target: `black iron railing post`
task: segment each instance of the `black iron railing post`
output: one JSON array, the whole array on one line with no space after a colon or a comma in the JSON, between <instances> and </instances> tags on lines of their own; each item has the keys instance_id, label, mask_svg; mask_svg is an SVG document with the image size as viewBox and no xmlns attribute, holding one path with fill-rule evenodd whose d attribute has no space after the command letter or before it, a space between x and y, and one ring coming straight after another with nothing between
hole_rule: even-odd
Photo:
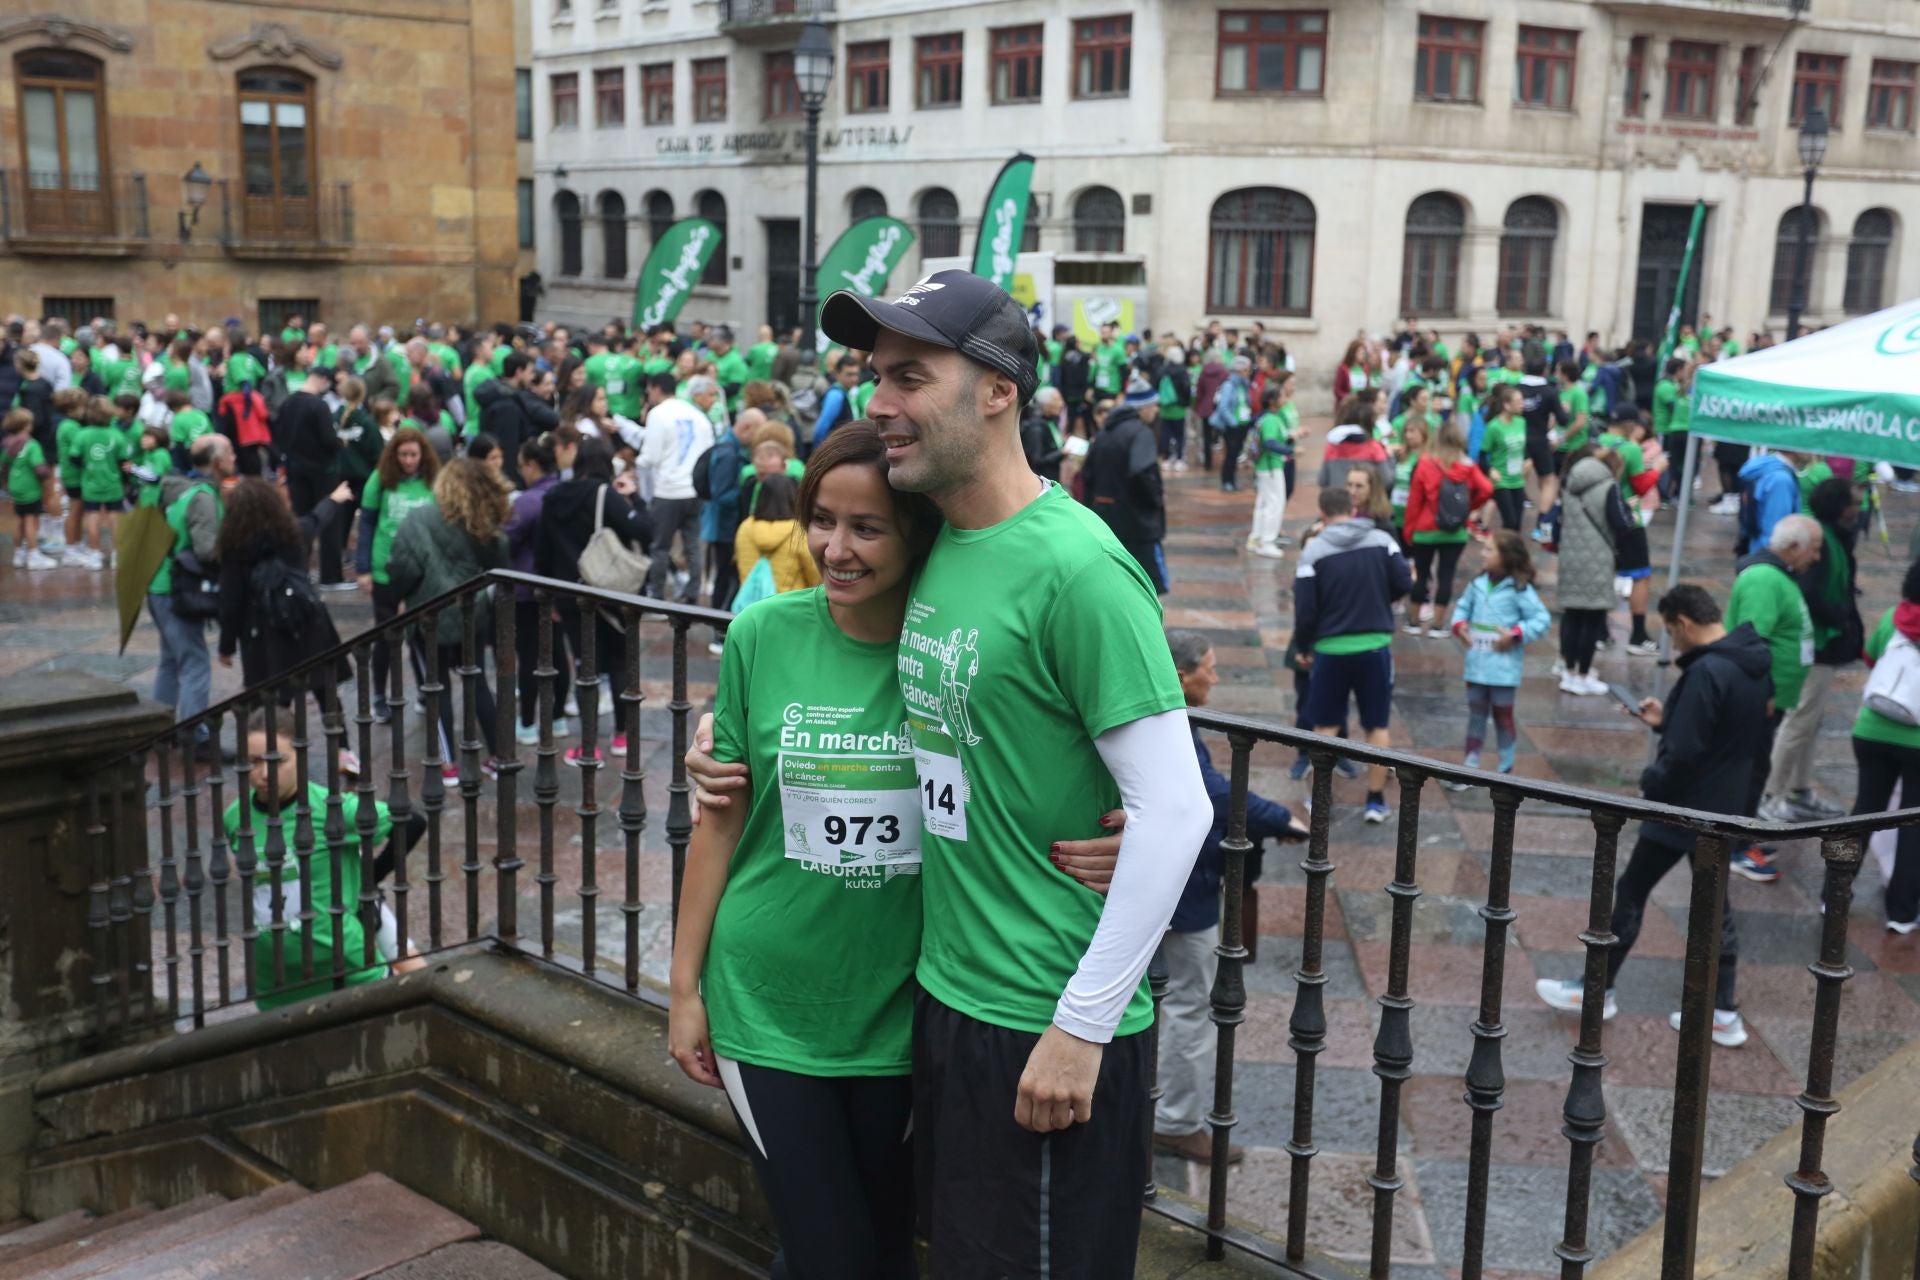
<instances>
[{"instance_id":1,"label":"black iron railing post","mask_svg":"<svg viewBox=\"0 0 1920 1280\"><path fill-rule=\"evenodd\" d=\"M437 950L444 944L444 911L443 818L446 793L444 771L451 744L445 743L439 711L440 701L446 692L440 667L438 644L432 643L437 623L437 613L428 613L419 627L423 668L419 691L423 706L421 718L423 744L421 806L427 820L427 872L425 878L428 887L430 948ZM390 701L396 719L405 705L402 678L402 661L396 640Z\"/></svg>"},{"instance_id":2,"label":"black iron railing post","mask_svg":"<svg viewBox=\"0 0 1920 1280\"><path fill-rule=\"evenodd\" d=\"M371 967L378 962L377 942L380 929L380 910L377 869L379 817L377 803L378 790L372 774L374 718L371 707L371 680L364 676L364 663L358 684L356 720L361 767L355 787L356 797L355 827L358 839L360 866L360 883L357 908L363 932L361 954L354 967Z\"/></svg>"},{"instance_id":3,"label":"black iron railing post","mask_svg":"<svg viewBox=\"0 0 1920 1280\"><path fill-rule=\"evenodd\" d=\"M1565 1135L1571 1144L1563 1239L1554 1249L1562 1264L1562 1280L1579 1280L1594 1256L1587 1240L1593 1159L1605 1132L1606 1111L1601 1072L1608 1061L1602 1051L1608 958L1618 940L1610 930L1619 834L1624 822L1622 815L1597 811L1591 816L1596 831L1587 927L1579 936L1586 949L1579 1041L1569 1057L1573 1070L1563 1110Z\"/></svg>"},{"instance_id":4,"label":"black iron railing post","mask_svg":"<svg viewBox=\"0 0 1920 1280\"><path fill-rule=\"evenodd\" d=\"M496 766L496 931L501 941L509 946L518 944L517 873L523 865L517 850L517 786L521 766L517 750L517 646L515 610L510 599L495 601L496 741L495 754Z\"/></svg>"},{"instance_id":5,"label":"black iron railing post","mask_svg":"<svg viewBox=\"0 0 1920 1280\"><path fill-rule=\"evenodd\" d=\"M1312 798L1307 855L1300 865L1307 878L1305 898L1301 965L1296 972L1296 998L1289 1025L1289 1045L1296 1056L1291 1139L1284 1146L1290 1157L1289 1209L1286 1251L1290 1263L1305 1260L1312 1159L1319 1153L1313 1142L1314 1103L1317 1057L1324 1047L1327 1027L1324 1005L1325 972L1322 968L1326 911L1327 881L1334 868L1328 857L1332 808L1332 771L1337 758L1334 751L1317 743L1308 749L1313 771Z\"/></svg>"},{"instance_id":6,"label":"black iron railing post","mask_svg":"<svg viewBox=\"0 0 1920 1280\"><path fill-rule=\"evenodd\" d=\"M1246 859L1253 846L1246 836L1250 761L1254 739L1248 734L1229 735L1231 756L1228 824L1220 847L1224 857L1217 970L1210 995L1211 1015L1217 1035L1213 1105L1206 1119L1211 1129L1208 1200L1208 1258L1216 1261L1224 1256L1222 1239L1215 1234L1226 1226L1231 1133L1238 1120L1233 1109L1234 1070L1237 1030L1245 1018L1244 964L1248 954L1243 933Z\"/></svg>"},{"instance_id":7,"label":"black iron railing post","mask_svg":"<svg viewBox=\"0 0 1920 1280\"><path fill-rule=\"evenodd\" d=\"M1157 1198L1157 1182L1152 1161L1152 1136L1155 1129L1159 1103L1164 1095L1164 1086L1159 1071L1161 1035L1160 1019L1163 1005L1170 988L1170 974L1163 946L1157 947L1150 960L1147 974L1151 1001L1153 1005L1153 1022L1148 1031L1149 1082L1147 1131L1144 1137L1150 1149L1143 1199L1150 1203Z\"/></svg>"},{"instance_id":8,"label":"black iron railing post","mask_svg":"<svg viewBox=\"0 0 1920 1280\"><path fill-rule=\"evenodd\" d=\"M258 928L254 907L254 880L258 865L251 813L255 802L250 782L252 763L249 757L248 706L243 700L234 707L235 750L234 759L236 822L233 838L233 856L237 875L241 924L240 936L245 998L252 1000L260 991L256 963L256 943Z\"/></svg>"},{"instance_id":9,"label":"black iron railing post","mask_svg":"<svg viewBox=\"0 0 1920 1280\"><path fill-rule=\"evenodd\" d=\"M217 756L208 771L209 813L209 881L213 903L215 964L218 987L217 1006L224 1007L230 1002L233 990L230 957L231 942L229 930L228 889L234 874L226 830L224 797L225 775L217 762L221 719L217 717L211 723L211 741Z\"/></svg>"},{"instance_id":10,"label":"black iron railing post","mask_svg":"<svg viewBox=\"0 0 1920 1280\"><path fill-rule=\"evenodd\" d=\"M1507 932L1515 917L1510 902L1515 817L1521 798L1517 792L1499 787L1490 792L1495 814L1487 902L1479 911L1485 923L1481 997L1478 1016L1471 1029L1475 1041L1466 1075L1466 1102L1472 1112L1462 1280L1479 1280L1482 1273L1490 1181L1493 1115L1504 1105L1504 1071L1501 1048L1506 1032L1502 1022L1503 994Z\"/></svg>"},{"instance_id":11,"label":"black iron railing post","mask_svg":"<svg viewBox=\"0 0 1920 1280\"><path fill-rule=\"evenodd\" d=\"M580 718L578 767L581 793L576 812L580 824L581 868L582 965L586 974L593 975L598 968L597 939L597 849L599 806L597 796L597 780L602 757L598 748L600 697L598 669L598 613L590 606L582 610L576 684L576 700Z\"/></svg>"},{"instance_id":12,"label":"black iron railing post","mask_svg":"<svg viewBox=\"0 0 1920 1280\"><path fill-rule=\"evenodd\" d=\"M1795 1196L1788 1273L1790 1280L1812 1280L1820 1200L1833 1190L1822 1166L1827 1122L1841 1107L1832 1095L1834 1062L1844 984L1855 972L1847 962L1847 934L1852 898L1852 885L1860 865L1863 844L1858 837L1831 837L1822 842L1824 868L1822 934L1819 958L1808 967L1817 982L1805 1088L1796 1100L1803 1112L1801 1152L1798 1168L1784 1180Z\"/></svg>"},{"instance_id":13,"label":"black iron railing post","mask_svg":"<svg viewBox=\"0 0 1920 1280\"><path fill-rule=\"evenodd\" d=\"M463 840L464 852L463 869L468 940L480 937L481 874L483 867L479 851L481 821L478 807L483 789L481 751L484 745L479 728L478 696L484 675L480 663L476 596L467 593L458 602L460 629L459 664L455 672L460 692L458 725L459 788L464 810ZM425 643L436 644L438 633L429 633Z\"/></svg>"},{"instance_id":14,"label":"black iron railing post","mask_svg":"<svg viewBox=\"0 0 1920 1280\"><path fill-rule=\"evenodd\" d=\"M1716 835L1700 835L1692 852L1692 876L1685 944L1682 1004L1670 1148L1666 1222L1663 1242L1661 1280L1691 1280L1699 1216L1714 1019L1728 873L1726 838Z\"/></svg>"},{"instance_id":15,"label":"black iron railing post","mask_svg":"<svg viewBox=\"0 0 1920 1280\"><path fill-rule=\"evenodd\" d=\"M279 748L278 699L270 692L261 700L265 724L265 751L261 758L265 765L267 786L264 855L266 873L270 878L269 900L270 908L269 933L271 952L272 989L278 991L286 986L285 963L285 937L287 930L284 872L287 857L279 785L284 757Z\"/></svg>"},{"instance_id":16,"label":"black iron railing post","mask_svg":"<svg viewBox=\"0 0 1920 1280\"><path fill-rule=\"evenodd\" d=\"M556 875L555 870L554 819L559 788L554 723L557 673L554 667L554 636L553 599L549 591L535 591L538 654L535 679L539 741L533 787L538 823L538 868L535 878L539 891L541 954L551 958L554 953Z\"/></svg>"},{"instance_id":17,"label":"black iron railing post","mask_svg":"<svg viewBox=\"0 0 1920 1280\"><path fill-rule=\"evenodd\" d=\"M322 672L329 710L324 721L328 737L326 764L327 794L323 832L327 847L328 871L330 882L327 910L331 958L329 980L334 990L343 989L347 978L345 923L348 908L344 901L343 871L348 851L340 757L346 745L346 718L338 697L338 672L330 662ZM371 719L370 702L372 692L369 671L370 650L364 648L355 652L357 711Z\"/></svg>"},{"instance_id":18,"label":"black iron railing post","mask_svg":"<svg viewBox=\"0 0 1920 1280\"><path fill-rule=\"evenodd\" d=\"M171 787L171 755L173 739L162 740L156 751L157 781L157 808L160 831L159 893L166 936L166 949L164 958L165 1002L168 1018L179 1017L179 968L177 911L181 890L174 845L173 819L174 799Z\"/></svg>"},{"instance_id":19,"label":"black iron railing post","mask_svg":"<svg viewBox=\"0 0 1920 1280\"><path fill-rule=\"evenodd\" d=\"M109 846L116 862L110 906L120 953L119 968L121 1027L133 1025L136 999L143 1013L151 1002L151 934L149 929L153 899L151 875L143 864L136 870L128 864L127 833L135 828L129 809L130 796L144 796L144 757L123 760L114 772L114 821ZM139 826L146 825L143 805Z\"/></svg>"},{"instance_id":20,"label":"black iron railing post","mask_svg":"<svg viewBox=\"0 0 1920 1280\"><path fill-rule=\"evenodd\" d=\"M294 709L295 717L293 743L297 784L294 806L295 820L294 850L300 894L299 908L296 914L300 936L301 973L303 980L310 982L314 977L313 925L315 920L312 865L315 849L309 781L311 777L307 678L301 677L296 685Z\"/></svg>"},{"instance_id":21,"label":"black iron railing post","mask_svg":"<svg viewBox=\"0 0 1920 1280\"><path fill-rule=\"evenodd\" d=\"M1391 900L1390 950L1387 988L1378 1001L1383 1013L1374 1045L1374 1073L1381 1081L1375 1169L1368 1180L1375 1193L1370 1275L1377 1280L1390 1275L1395 1197L1405 1184L1397 1170L1401 1092L1410 1075L1413 1058L1409 980L1414 903L1420 895L1416 877L1422 790L1426 774L1404 767L1396 771L1400 793L1394 879L1385 889Z\"/></svg>"},{"instance_id":22,"label":"black iron railing post","mask_svg":"<svg viewBox=\"0 0 1920 1280\"><path fill-rule=\"evenodd\" d=\"M638 991L640 971L640 862L642 837L647 819L642 762L641 715L643 696L641 684L642 658L641 613L630 607L621 613L626 671L619 699L620 721L626 735L627 751L621 774L622 786L618 819L625 839L625 891L621 908L624 926L625 987L629 991Z\"/></svg>"},{"instance_id":23,"label":"black iron railing post","mask_svg":"<svg viewBox=\"0 0 1920 1280\"><path fill-rule=\"evenodd\" d=\"M676 615L672 620L672 694L669 706L672 724L671 780L668 788L669 804L666 828L671 857L671 928L677 928L687 849L692 831L691 787L688 781L684 760L689 742L689 721L691 705L688 699L688 641L689 621Z\"/></svg>"},{"instance_id":24,"label":"black iron railing post","mask_svg":"<svg viewBox=\"0 0 1920 1280\"><path fill-rule=\"evenodd\" d=\"M184 822L184 889L187 908L189 977L193 994L192 1015L195 1028L204 1026L205 1004L204 984L205 952L202 921L202 899L205 889L205 881L201 863L199 809L200 792L196 772L196 743L189 732L182 753L182 783L180 795Z\"/></svg>"}]
</instances>

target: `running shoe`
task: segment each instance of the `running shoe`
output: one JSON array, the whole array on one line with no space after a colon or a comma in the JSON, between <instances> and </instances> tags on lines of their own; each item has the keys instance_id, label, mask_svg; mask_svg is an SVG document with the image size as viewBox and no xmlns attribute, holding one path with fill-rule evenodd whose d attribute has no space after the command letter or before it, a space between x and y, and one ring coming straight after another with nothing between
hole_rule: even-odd
<instances>
[{"instance_id":1,"label":"running shoe","mask_svg":"<svg viewBox=\"0 0 1920 1280\"><path fill-rule=\"evenodd\" d=\"M1610 688L1607 682L1590 672L1585 679L1585 692L1590 695L1604 695L1610 693Z\"/></svg>"},{"instance_id":2,"label":"running shoe","mask_svg":"<svg viewBox=\"0 0 1920 1280\"><path fill-rule=\"evenodd\" d=\"M338 769L341 774L349 776L358 777L362 771L362 766L360 758L355 752L347 748L341 748L338 753Z\"/></svg>"},{"instance_id":3,"label":"running shoe","mask_svg":"<svg viewBox=\"0 0 1920 1280\"><path fill-rule=\"evenodd\" d=\"M709 643L708 650L710 654L715 657L721 657L724 653L724 645L718 641L714 641Z\"/></svg>"},{"instance_id":4,"label":"running shoe","mask_svg":"<svg viewBox=\"0 0 1920 1280\"><path fill-rule=\"evenodd\" d=\"M461 783L461 773L459 765L455 763L449 763L442 766L441 775L444 784L455 785Z\"/></svg>"},{"instance_id":5,"label":"running shoe","mask_svg":"<svg viewBox=\"0 0 1920 1280\"><path fill-rule=\"evenodd\" d=\"M60 567L61 562L50 556L36 549L31 549L19 563L22 568L29 571L43 571L56 569Z\"/></svg>"},{"instance_id":6,"label":"running shoe","mask_svg":"<svg viewBox=\"0 0 1920 1280\"><path fill-rule=\"evenodd\" d=\"M1563 658L1555 658L1550 669L1550 674L1554 677L1559 677L1566 674L1566 666Z\"/></svg>"},{"instance_id":7,"label":"running shoe","mask_svg":"<svg viewBox=\"0 0 1920 1280\"><path fill-rule=\"evenodd\" d=\"M1630 642L1626 647L1626 652L1631 656L1657 657L1660 651L1659 642L1649 638Z\"/></svg>"},{"instance_id":8,"label":"running shoe","mask_svg":"<svg viewBox=\"0 0 1920 1280\"><path fill-rule=\"evenodd\" d=\"M1540 979L1535 982L1536 995L1550 1007L1563 1012L1579 1013L1582 1009L1584 994L1584 982L1570 980ZM1612 1020L1618 1013L1615 991L1611 987L1605 991L1602 1017L1603 1021Z\"/></svg>"},{"instance_id":9,"label":"running shoe","mask_svg":"<svg viewBox=\"0 0 1920 1280\"><path fill-rule=\"evenodd\" d=\"M1266 545L1256 545L1249 548L1250 552L1255 555L1270 559L1283 559L1285 554L1282 550L1277 547Z\"/></svg>"},{"instance_id":10,"label":"running shoe","mask_svg":"<svg viewBox=\"0 0 1920 1280\"><path fill-rule=\"evenodd\" d=\"M1585 682L1585 678L1568 670L1561 675L1558 687L1563 692L1578 695L1585 695L1590 692Z\"/></svg>"},{"instance_id":11,"label":"running shoe","mask_svg":"<svg viewBox=\"0 0 1920 1280\"><path fill-rule=\"evenodd\" d=\"M339 593L352 592L358 589L357 582L353 580L344 580L339 582L317 584L318 590L325 592Z\"/></svg>"},{"instance_id":12,"label":"running shoe","mask_svg":"<svg viewBox=\"0 0 1920 1280\"><path fill-rule=\"evenodd\" d=\"M1716 1045L1729 1048L1739 1047L1745 1044L1749 1038L1741 1015L1736 1011L1715 1010L1711 1036ZM1682 1012L1676 1011L1670 1015L1669 1022L1674 1031L1680 1030L1682 1023Z\"/></svg>"},{"instance_id":13,"label":"running shoe","mask_svg":"<svg viewBox=\"0 0 1920 1280\"><path fill-rule=\"evenodd\" d=\"M1443 626L1436 625L1428 628L1425 634L1430 638L1446 638L1450 637L1451 633L1450 629Z\"/></svg>"},{"instance_id":14,"label":"running shoe","mask_svg":"<svg viewBox=\"0 0 1920 1280\"><path fill-rule=\"evenodd\" d=\"M1303 755L1299 755L1289 769L1289 779L1296 781L1304 779L1308 773L1311 767L1309 759Z\"/></svg>"},{"instance_id":15,"label":"running shoe","mask_svg":"<svg viewBox=\"0 0 1920 1280\"><path fill-rule=\"evenodd\" d=\"M589 752L578 746L567 748L563 758L567 765L578 767L584 759L590 759L597 763L601 761L602 757L598 748L594 748Z\"/></svg>"},{"instance_id":16,"label":"running shoe","mask_svg":"<svg viewBox=\"0 0 1920 1280\"><path fill-rule=\"evenodd\" d=\"M392 719L391 705L383 699L374 701L371 714L376 724L385 725L390 723Z\"/></svg>"},{"instance_id":17,"label":"running shoe","mask_svg":"<svg viewBox=\"0 0 1920 1280\"><path fill-rule=\"evenodd\" d=\"M1895 934L1904 936L1913 934L1920 929L1920 918L1912 921L1900 922L1889 920L1885 923L1887 930Z\"/></svg>"},{"instance_id":18,"label":"running shoe","mask_svg":"<svg viewBox=\"0 0 1920 1280\"><path fill-rule=\"evenodd\" d=\"M515 736L517 745L538 745L541 737L539 725L523 725L517 727Z\"/></svg>"},{"instance_id":19,"label":"running shoe","mask_svg":"<svg viewBox=\"0 0 1920 1280\"><path fill-rule=\"evenodd\" d=\"M1771 863L1766 852L1757 844L1735 853L1730 858L1730 869L1735 873L1758 883L1772 883L1780 879L1780 869Z\"/></svg>"},{"instance_id":20,"label":"running shoe","mask_svg":"<svg viewBox=\"0 0 1920 1280\"><path fill-rule=\"evenodd\" d=\"M1721 517L1731 517L1738 516L1740 511L1740 500L1737 494L1725 494L1709 507L1709 513Z\"/></svg>"},{"instance_id":21,"label":"running shoe","mask_svg":"<svg viewBox=\"0 0 1920 1280\"><path fill-rule=\"evenodd\" d=\"M24 568L28 554L28 548L24 545L20 545L15 548L12 562L14 567L19 568Z\"/></svg>"},{"instance_id":22,"label":"running shoe","mask_svg":"<svg viewBox=\"0 0 1920 1280\"><path fill-rule=\"evenodd\" d=\"M1335 771L1339 776L1349 779L1357 779L1364 775L1364 767L1356 761L1343 757L1336 759L1334 766Z\"/></svg>"},{"instance_id":23,"label":"running shoe","mask_svg":"<svg viewBox=\"0 0 1920 1280\"><path fill-rule=\"evenodd\" d=\"M1448 791L1457 792L1465 792L1471 788L1469 783L1446 779L1441 779L1441 786ZM1480 762L1477 754L1468 754L1463 759L1463 767L1470 768L1479 768Z\"/></svg>"},{"instance_id":24,"label":"running shoe","mask_svg":"<svg viewBox=\"0 0 1920 1280\"><path fill-rule=\"evenodd\" d=\"M1787 799L1796 812L1807 815L1797 820L1806 821L1831 819L1844 816L1849 812L1845 807L1829 801L1809 789L1802 789L1790 793Z\"/></svg>"},{"instance_id":25,"label":"running shoe","mask_svg":"<svg viewBox=\"0 0 1920 1280\"><path fill-rule=\"evenodd\" d=\"M1369 824L1381 824L1387 821L1391 813L1390 807L1382 801L1370 801L1365 806L1363 814L1364 821Z\"/></svg>"}]
</instances>

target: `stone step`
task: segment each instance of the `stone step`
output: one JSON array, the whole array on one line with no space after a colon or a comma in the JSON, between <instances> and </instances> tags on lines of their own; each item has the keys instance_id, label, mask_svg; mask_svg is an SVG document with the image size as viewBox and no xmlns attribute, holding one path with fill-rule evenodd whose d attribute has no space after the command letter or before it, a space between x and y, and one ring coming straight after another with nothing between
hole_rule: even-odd
<instances>
[{"instance_id":1,"label":"stone step","mask_svg":"<svg viewBox=\"0 0 1920 1280\"><path fill-rule=\"evenodd\" d=\"M557 1274L505 1244L494 1240L453 1244L377 1274L377 1280L565 1280Z\"/></svg>"},{"instance_id":2,"label":"stone step","mask_svg":"<svg viewBox=\"0 0 1920 1280\"><path fill-rule=\"evenodd\" d=\"M38 1280L56 1273L83 1276L92 1275L99 1269L72 1271L73 1267L83 1267L101 1253L111 1251L131 1240L145 1241L154 1234L227 1203L224 1196L211 1194L166 1209L153 1212L110 1226L107 1218L95 1219L84 1233L66 1242L26 1256L0 1261L0 1280ZM143 1247L139 1256L152 1252L151 1247Z\"/></svg>"},{"instance_id":3,"label":"stone step","mask_svg":"<svg viewBox=\"0 0 1920 1280\"><path fill-rule=\"evenodd\" d=\"M98 1217L85 1210L76 1210L16 1231L0 1239L0 1265L9 1265L44 1254L79 1238L117 1229L151 1215L155 1211L151 1205L139 1204L114 1214Z\"/></svg>"},{"instance_id":4,"label":"stone step","mask_svg":"<svg viewBox=\"0 0 1920 1280\"><path fill-rule=\"evenodd\" d=\"M100 1280L326 1280L364 1280L447 1245L478 1237L474 1225L376 1172L244 1220L210 1236L196 1238L100 1275Z\"/></svg>"},{"instance_id":5,"label":"stone step","mask_svg":"<svg viewBox=\"0 0 1920 1280\"><path fill-rule=\"evenodd\" d=\"M9 1223L0 1224L0 1236L4 1236L18 1230L23 1229L34 1224L31 1219L22 1218Z\"/></svg>"},{"instance_id":6,"label":"stone step","mask_svg":"<svg viewBox=\"0 0 1920 1280\"><path fill-rule=\"evenodd\" d=\"M104 1247L96 1247L62 1265L47 1264L51 1269L27 1273L35 1280L85 1280L137 1263L182 1243L208 1238L238 1223L307 1197L309 1193L295 1183L281 1183L253 1197L232 1201L213 1195L175 1207L201 1206L192 1214L172 1217L164 1224L155 1226L153 1220L176 1213L171 1209L129 1228L134 1234Z\"/></svg>"}]
</instances>

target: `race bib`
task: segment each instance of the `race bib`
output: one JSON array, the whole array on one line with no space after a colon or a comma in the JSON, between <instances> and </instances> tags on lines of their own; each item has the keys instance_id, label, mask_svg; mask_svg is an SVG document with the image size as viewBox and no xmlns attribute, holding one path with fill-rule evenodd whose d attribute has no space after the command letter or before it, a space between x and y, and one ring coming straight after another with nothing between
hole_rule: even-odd
<instances>
[{"instance_id":1,"label":"race bib","mask_svg":"<svg viewBox=\"0 0 1920 1280\"><path fill-rule=\"evenodd\" d=\"M1505 472L1508 477L1520 477L1523 473L1523 468L1525 459L1523 454L1516 453L1508 457L1505 463Z\"/></svg>"},{"instance_id":2,"label":"race bib","mask_svg":"<svg viewBox=\"0 0 1920 1280\"><path fill-rule=\"evenodd\" d=\"M916 802L916 777L904 758L897 756L857 756L782 751L779 761L785 851L788 858L848 867L918 867L921 860L921 819Z\"/></svg>"},{"instance_id":3,"label":"race bib","mask_svg":"<svg viewBox=\"0 0 1920 1280\"><path fill-rule=\"evenodd\" d=\"M966 785L960 762L956 756L935 751L916 745L914 758L918 781L919 817L927 833L960 842L967 841Z\"/></svg>"},{"instance_id":4,"label":"race bib","mask_svg":"<svg viewBox=\"0 0 1920 1280\"><path fill-rule=\"evenodd\" d=\"M1474 652L1487 653L1497 652L1496 645L1500 637L1505 633L1503 629L1484 624L1474 623L1470 631L1471 648Z\"/></svg>"},{"instance_id":5,"label":"race bib","mask_svg":"<svg viewBox=\"0 0 1920 1280\"><path fill-rule=\"evenodd\" d=\"M1398 484L1391 490L1390 503L1397 509L1404 509L1408 503L1410 486L1406 484Z\"/></svg>"},{"instance_id":6,"label":"race bib","mask_svg":"<svg viewBox=\"0 0 1920 1280\"><path fill-rule=\"evenodd\" d=\"M624 393L626 384L623 378L609 378L606 384L606 390L609 395L620 395Z\"/></svg>"}]
</instances>

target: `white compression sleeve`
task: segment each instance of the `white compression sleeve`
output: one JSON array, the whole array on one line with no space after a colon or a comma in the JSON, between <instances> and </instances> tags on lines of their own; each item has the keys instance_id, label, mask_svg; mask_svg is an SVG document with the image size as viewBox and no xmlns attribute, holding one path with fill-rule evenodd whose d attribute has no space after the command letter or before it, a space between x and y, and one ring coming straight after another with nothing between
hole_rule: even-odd
<instances>
[{"instance_id":1,"label":"white compression sleeve","mask_svg":"<svg viewBox=\"0 0 1920 1280\"><path fill-rule=\"evenodd\" d=\"M1185 709L1162 712L1107 731L1094 744L1119 788L1127 818L1114 877L1094 937L1056 1007L1053 1024L1074 1036L1097 1043L1109 1042L1161 939L1212 820L1212 809L1200 773Z\"/></svg>"}]
</instances>

